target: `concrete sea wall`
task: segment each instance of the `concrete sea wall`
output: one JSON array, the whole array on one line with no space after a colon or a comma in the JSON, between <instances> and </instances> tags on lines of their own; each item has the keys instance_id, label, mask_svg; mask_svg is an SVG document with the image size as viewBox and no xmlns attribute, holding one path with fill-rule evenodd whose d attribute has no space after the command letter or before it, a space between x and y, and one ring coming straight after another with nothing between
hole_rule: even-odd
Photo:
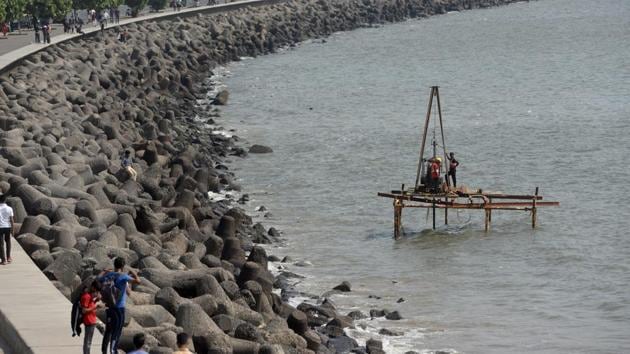
<instances>
[{"instance_id":1,"label":"concrete sea wall","mask_svg":"<svg viewBox=\"0 0 630 354\"><path fill-rule=\"evenodd\" d=\"M224 201L214 202L207 194L240 189L223 161L230 156L242 156L247 153L234 138L213 134L199 124L194 115L205 117L207 123L220 122L220 112L215 108L195 104L210 88L206 79L216 66L246 56L258 56L297 42L363 26L433 15L455 10L493 6L515 2L508 0L377 0L332 1L320 0L287 2L220 13L207 13L127 25L129 40L123 43L117 40L120 28L58 44L33 54L0 75L0 187L14 209L19 226L18 241L41 270L66 297L71 298L100 270L111 267L113 257L125 257L129 266L138 269L143 280L131 294L121 348L130 349L132 336L139 331L146 332L151 353L170 353L174 348L175 333L185 331L194 336L194 347L199 353L328 352L351 350L357 344L341 330L362 314L341 315L326 301L319 305L302 304L295 309L273 291L274 287L287 288L286 278L276 278L268 271L268 255L257 243L272 243L280 236L276 230L253 224L248 216ZM125 149L132 151L139 177L135 182L120 167L120 157ZM371 353L381 352L377 340L364 349ZM214 103L225 104L224 93Z\"/></svg>"}]
</instances>

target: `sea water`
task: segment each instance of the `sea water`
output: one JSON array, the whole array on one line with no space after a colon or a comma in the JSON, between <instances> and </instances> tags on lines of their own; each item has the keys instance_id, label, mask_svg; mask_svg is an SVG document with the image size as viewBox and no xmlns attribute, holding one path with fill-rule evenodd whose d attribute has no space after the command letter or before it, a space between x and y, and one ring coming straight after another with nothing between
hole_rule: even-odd
<instances>
[{"instance_id":1,"label":"sea water","mask_svg":"<svg viewBox=\"0 0 630 354\"><path fill-rule=\"evenodd\" d=\"M359 321L349 333L362 342L371 337L384 340L388 352L447 350L464 353L630 353L630 171L630 0L548 0L519 3L504 7L461 12L342 33L270 55L231 64L226 82L231 93L229 105L224 109L227 127L249 142L272 146L274 153L233 160L233 167L252 202L247 206L265 225L281 229L286 242L269 248L271 253L313 263L312 268L283 264L288 270L307 276L296 284L301 291L322 294L345 279L352 283L352 292L331 297L341 311L379 309L398 310L405 319L394 321L379 319ZM539 228L531 230L530 215L524 212L494 212L491 231L483 233L483 212L450 211L449 226L430 231L430 217L424 210L404 209L404 239L393 241L393 210L391 200L377 197L376 193L414 184L419 142L430 86L440 86L447 150L453 151L460 162L457 182L487 190L529 194L538 186L545 199L561 201L561 207L539 209ZM402 337L377 335L381 328L405 333ZM262 204L267 212L253 211Z\"/></svg>"}]
</instances>

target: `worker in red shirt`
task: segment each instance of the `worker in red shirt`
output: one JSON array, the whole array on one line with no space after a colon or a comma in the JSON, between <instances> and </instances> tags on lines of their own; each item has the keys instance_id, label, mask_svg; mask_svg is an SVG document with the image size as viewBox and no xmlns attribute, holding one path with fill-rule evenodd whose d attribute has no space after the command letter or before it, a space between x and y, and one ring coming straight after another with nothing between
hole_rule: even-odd
<instances>
[{"instance_id":1,"label":"worker in red shirt","mask_svg":"<svg viewBox=\"0 0 630 354\"><path fill-rule=\"evenodd\" d=\"M440 172L440 168L441 158L437 157L433 159L432 160L430 167L431 179L434 191L438 192L439 186Z\"/></svg>"},{"instance_id":2,"label":"worker in red shirt","mask_svg":"<svg viewBox=\"0 0 630 354\"><path fill-rule=\"evenodd\" d=\"M89 354L95 327L97 323L97 319L96 312L97 308L104 306L102 302L100 302L100 294L101 284L97 279L91 283L89 288L81 295L80 302L83 318L83 322L85 329L85 333L83 347L83 354Z\"/></svg>"}]
</instances>

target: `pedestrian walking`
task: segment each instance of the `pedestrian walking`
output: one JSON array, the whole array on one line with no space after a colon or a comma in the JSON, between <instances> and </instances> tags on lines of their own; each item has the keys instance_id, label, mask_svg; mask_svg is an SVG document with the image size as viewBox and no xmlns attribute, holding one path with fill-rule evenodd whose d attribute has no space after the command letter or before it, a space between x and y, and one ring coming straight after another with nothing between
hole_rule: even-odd
<instances>
[{"instance_id":1,"label":"pedestrian walking","mask_svg":"<svg viewBox=\"0 0 630 354\"><path fill-rule=\"evenodd\" d=\"M11 237L13 233L14 221L14 213L12 208L6 204L6 195L2 194L0 196L0 265L5 265L12 262L11 253ZM5 252L5 243L6 245L6 255Z\"/></svg>"},{"instance_id":2,"label":"pedestrian walking","mask_svg":"<svg viewBox=\"0 0 630 354\"><path fill-rule=\"evenodd\" d=\"M80 298L80 303L82 314L82 318L85 329L83 348L83 354L90 354L90 350L92 343L93 336L97 323L97 319L96 312L97 308L104 306L100 300L100 296L101 284L98 280L94 280L88 289L87 287Z\"/></svg>"},{"instance_id":3,"label":"pedestrian walking","mask_svg":"<svg viewBox=\"0 0 630 354\"><path fill-rule=\"evenodd\" d=\"M40 27L39 22L38 20L34 18L33 21L33 26L35 37L35 43L41 43L40 31Z\"/></svg>"},{"instance_id":4,"label":"pedestrian walking","mask_svg":"<svg viewBox=\"0 0 630 354\"><path fill-rule=\"evenodd\" d=\"M51 43L50 36L50 27L48 23L44 23L42 27L42 31L43 39L44 43Z\"/></svg>"},{"instance_id":5,"label":"pedestrian walking","mask_svg":"<svg viewBox=\"0 0 630 354\"><path fill-rule=\"evenodd\" d=\"M76 33L83 34L85 33L82 30L82 25L84 24L82 19L80 17L76 22L75 27Z\"/></svg>"},{"instance_id":6,"label":"pedestrian walking","mask_svg":"<svg viewBox=\"0 0 630 354\"><path fill-rule=\"evenodd\" d=\"M96 26L97 22L96 15L97 17L96 10L92 9L89 12L89 18L93 25Z\"/></svg>"},{"instance_id":7,"label":"pedestrian walking","mask_svg":"<svg viewBox=\"0 0 630 354\"><path fill-rule=\"evenodd\" d=\"M128 273L124 273L125 259L121 257L117 257L114 262L114 271L109 270L105 270L99 279L101 283L101 298L107 307L106 312L106 327L101 348L103 354L109 353L113 354L117 354L118 346L125 320L125 308L127 299L128 283L140 284L140 279L135 271L130 270Z\"/></svg>"}]
</instances>

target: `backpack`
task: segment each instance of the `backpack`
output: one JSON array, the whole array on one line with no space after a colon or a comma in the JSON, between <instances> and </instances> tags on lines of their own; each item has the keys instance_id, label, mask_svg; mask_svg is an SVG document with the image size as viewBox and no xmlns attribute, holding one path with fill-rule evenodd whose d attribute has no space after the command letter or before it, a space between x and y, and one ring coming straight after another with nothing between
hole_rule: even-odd
<instances>
[{"instance_id":1,"label":"backpack","mask_svg":"<svg viewBox=\"0 0 630 354\"><path fill-rule=\"evenodd\" d=\"M72 304L71 315L71 323L72 337L80 336L82 331L81 326L83 322L83 313L82 308L80 303L81 297L84 291L83 289L78 297Z\"/></svg>"},{"instance_id":2,"label":"backpack","mask_svg":"<svg viewBox=\"0 0 630 354\"><path fill-rule=\"evenodd\" d=\"M105 304L108 308L112 308L116 307L116 304L121 297L122 293L118 287L116 287L116 281L121 274L115 273L110 273L103 278L102 283L101 292L101 299Z\"/></svg>"}]
</instances>

